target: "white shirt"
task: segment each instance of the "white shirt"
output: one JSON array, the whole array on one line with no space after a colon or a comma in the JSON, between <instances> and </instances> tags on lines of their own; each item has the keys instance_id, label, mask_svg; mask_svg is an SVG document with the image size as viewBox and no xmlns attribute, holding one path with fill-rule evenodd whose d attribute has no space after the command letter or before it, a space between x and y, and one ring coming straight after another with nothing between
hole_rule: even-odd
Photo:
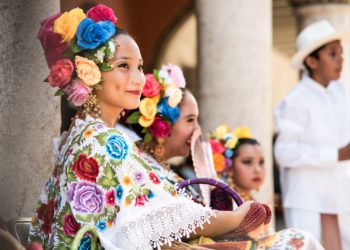
<instances>
[{"instance_id":1,"label":"white shirt","mask_svg":"<svg viewBox=\"0 0 350 250\"><path fill-rule=\"evenodd\" d=\"M276 127L278 135L275 146L275 156L281 168L281 182L284 207L295 208L327 213L337 213L350 211L350 161L338 162L338 149L350 143L350 97L342 83L338 81L332 81L326 88L309 77L305 74L299 83L278 106L275 112Z\"/></svg>"}]
</instances>

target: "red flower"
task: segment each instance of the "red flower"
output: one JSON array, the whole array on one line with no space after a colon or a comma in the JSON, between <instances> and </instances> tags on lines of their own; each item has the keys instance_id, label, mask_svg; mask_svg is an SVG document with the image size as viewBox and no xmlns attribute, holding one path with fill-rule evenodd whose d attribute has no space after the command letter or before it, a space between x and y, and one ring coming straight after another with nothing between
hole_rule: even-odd
<instances>
[{"instance_id":1,"label":"red flower","mask_svg":"<svg viewBox=\"0 0 350 250\"><path fill-rule=\"evenodd\" d=\"M155 184L159 184L160 182L159 178L158 177L155 173L151 172L147 175L149 175L149 179Z\"/></svg>"},{"instance_id":2,"label":"red flower","mask_svg":"<svg viewBox=\"0 0 350 250\"><path fill-rule=\"evenodd\" d=\"M71 236L75 236L75 235L78 231L80 228L80 224L75 220L74 216L70 214L66 214L65 216L64 214L64 218L63 227L64 235Z\"/></svg>"},{"instance_id":3,"label":"red flower","mask_svg":"<svg viewBox=\"0 0 350 250\"><path fill-rule=\"evenodd\" d=\"M146 82L142 91L142 95L148 97L152 97L157 96L160 92L160 85L158 81L154 78L153 74L146 74Z\"/></svg>"},{"instance_id":4,"label":"red flower","mask_svg":"<svg viewBox=\"0 0 350 250\"><path fill-rule=\"evenodd\" d=\"M47 235L51 233L51 227L53 223L54 219L54 201L52 200L50 200L48 204L42 204L38 211L38 218L42 220L43 222L43 224L41 226L41 230Z\"/></svg>"},{"instance_id":5,"label":"red flower","mask_svg":"<svg viewBox=\"0 0 350 250\"><path fill-rule=\"evenodd\" d=\"M215 139L210 139L209 142L210 142L213 154L217 153L221 154L225 152L225 148L220 141L219 141Z\"/></svg>"},{"instance_id":6,"label":"red flower","mask_svg":"<svg viewBox=\"0 0 350 250\"><path fill-rule=\"evenodd\" d=\"M145 202L146 202L148 201L145 195L143 195L138 197L137 196L135 206L144 206Z\"/></svg>"},{"instance_id":7,"label":"red flower","mask_svg":"<svg viewBox=\"0 0 350 250\"><path fill-rule=\"evenodd\" d=\"M67 59L59 59L51 68L50 74L48 77L49 84L53 87L60 87L60 88L65 86L71 81L72 75L74 71L74 66L71 60Z\"/></svg>"},{"instance_id":8,"label":"red flower","mask_svg":"<svg viewBox=\"0 0 350 250\"><path fill-rule=\"evenodd\" d=\"M156 116L154 121L150 127L149 129L150 133L156 137L157 138L164 138L168 136L170 134L171 130L171 126L160 117L158 116Z\"/></svg>"},{"instance_id":9,"label":"red flower","mask_svg":"<svg viewBox=\"0 0 350 250\"><path fill-rule=\"evenodd\" d=\"M291 240L290 238L289 244L294 247L295 247L296 250L301 249L304 245L304 243L302 239L300 238L292 238Z\"/></svg>"},{"instance_id":10,"label":"red flower","mask_svg":"<svg viewBox=\"0 0 350 250\"><path fill-rule=\"evenodd\" d=\"M104 198L107 205L111 206L115 206L116 201L116 197L115 190L113 189L109 191L108 190L105 194L105 197Z\"/></svg>"},{"instance_id":11,"label":"red flower","mask_svg":"<svg viewBox=\"0 0 350 250\"><path fill-rule=\"evenodd\" d=\"M76 175L81 179L89 181L93 183L95 183L97 177L99 173L99 166L96 160L92 157L88 158L85 154L80 154L73 164L72 168Z\"/></svg>"},{"instance_id":12,"label":"red flower","mask_svg":"<svg viewBox=\"0 0 350 250\"><path fill-rule=\"evenodd\" d=\"M95 6L88 10L86 16L96 22L101 21L110 21L114 23L116 23L118 19L117 18L114 13L113 9L110 8L102 4L99 4Z\"/></svg>"}]
</instances>

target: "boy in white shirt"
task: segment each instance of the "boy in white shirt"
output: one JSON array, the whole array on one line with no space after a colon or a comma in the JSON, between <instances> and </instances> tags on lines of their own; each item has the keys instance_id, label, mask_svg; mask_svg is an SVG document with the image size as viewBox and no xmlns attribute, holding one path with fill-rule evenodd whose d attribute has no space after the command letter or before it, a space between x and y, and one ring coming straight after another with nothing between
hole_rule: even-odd
<instances>
[{"instance_id":1,"label":"boy in white shirt","mask_svg":"<svg viewBox=\"0 0 350 250\"><path fill-rule=\"evenodd\" d=\"M344 32L336 32L328 21L319 21L308 26L297 37L297 51L292 60L292 67L296 69L304 69L306 72L300 81L278 106L275 113L276 126L278 134L275 146L275 156L281 168L281 182L286 223L287 227L294 227L310 231L316 237L322 240L326 249L341 250L341 240L338 219L338 214L345 214L350 212L350 201L348 193L350 189L350 161L350 131L350 98L343 84L339 80L343 63L341 40L347 39L348 34Z\"/></svg>"}]
</instances>

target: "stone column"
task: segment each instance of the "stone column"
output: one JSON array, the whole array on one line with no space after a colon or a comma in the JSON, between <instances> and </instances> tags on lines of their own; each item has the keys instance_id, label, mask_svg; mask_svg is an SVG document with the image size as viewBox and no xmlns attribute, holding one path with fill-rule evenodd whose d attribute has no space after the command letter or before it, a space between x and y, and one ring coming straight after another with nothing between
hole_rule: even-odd
<instances>
[{"instance_id":1,"label":"stone column","mask_svg":"<svg viewBox=\"0 0 350 250\"><path fill-rule=\"evenodd\" d=\"M59 98L54 97L54 90L43 82L49 72L40 44L36 37L37 32L40 26L39 21L43 18L57 13L59 9L59 1L49 1L41 0L37 2L23 0L15 1L5 0L0 2L0 20L2 24L0 28L1 39L0 48L0 162L0 217L7 220L20 216L32 216L40 190L53 168L52 155L52 137L58 136L60 124Z\"/></svg>"},{"instance_id":2,"label":"stone column","mask_svg":"<svg viewBox=\"0 0 350 250\"><path fill-rule=\"evenodd\" d=\"M272 8L270 0L251 0L247 1L231 0L214 1L210 0L197 0L196 7L198 18L198 57L199 75L198 79L201 121L205 133L223 123L227 123L230 127L239 126L246 126L250 128L253 134L261 143L265 153L267 174L265 182L258 196L258 200L272 203L273 198L272 179L272 124L273 120L272 109L272 92L271 67L272 41Z\"/></svg>"},{"instance_id":3,"label":"stone column","mask_svg":"<svg viewBox=\"0 0 350 250\"><path fill-rule=\"evenodd\" d=\"M350 30L350 4L346 3L326 3L328 4L299 5L295 8L295 12L299 31L305 27L317 21L325 19L329 21L336 30ZM341 79L346 85L350 90L350 44L348 43L343 44L344 54L344 61Z\"/></svg>"}]
</instances>

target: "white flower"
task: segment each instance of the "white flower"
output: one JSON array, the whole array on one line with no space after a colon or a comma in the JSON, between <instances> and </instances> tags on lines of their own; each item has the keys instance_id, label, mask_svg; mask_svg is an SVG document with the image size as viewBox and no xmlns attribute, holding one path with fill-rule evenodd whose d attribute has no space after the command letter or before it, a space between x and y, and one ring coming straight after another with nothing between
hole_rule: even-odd
<instances>
[{"instance_id":1,"label":"white flower","mask_svg":"<svg viewBox=\"0 0 350 250\"><path fill-rule=\"evenodd\" d=\"M107 45L111 53L112 58L113 57L115 52L115 47L114 43L110 40L108 41L108 45Z\"/></svg>"},{"instance_id":2,"label":"white flower","mask_svg":"<svg viewBox=\"0 0 350 250\"><path fill-rule=\"evenodd\" d=\"M169 84L172 83L172 79L170 77L168 73L169 72L163 69L161 69L158 73L158 77L161 83Z\"/></svg>"},{"instance_id":3,"label":"white flower","mask_svg":"<svg viewBox=\"0 0 350 250\"><path fill-rule=\"evenodd\" d=\"M96 51L95 56L100 63L104 63L103 62L105 56L105 54L104 50L97 50L97 53Z\"/></svg>"}]
</instances>

